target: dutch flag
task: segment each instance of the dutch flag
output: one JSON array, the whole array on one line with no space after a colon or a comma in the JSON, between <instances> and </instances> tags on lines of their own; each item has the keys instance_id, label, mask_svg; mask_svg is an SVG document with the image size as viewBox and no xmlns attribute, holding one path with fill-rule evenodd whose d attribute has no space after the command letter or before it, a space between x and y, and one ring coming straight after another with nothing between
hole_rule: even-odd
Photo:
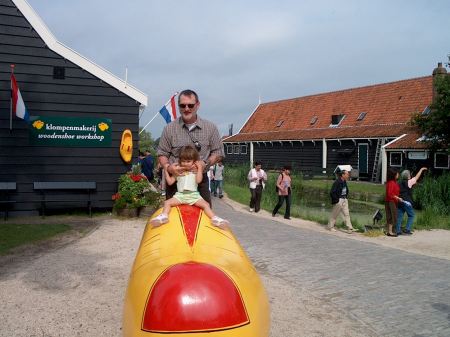
<instances>
[{"instance_id":1,"label":"dutch flag","mask_svg":"<svg viewBox=\"0 0 450 337\"><path fill-rule=\"evenodd\" d=\"M29 114L27 110L22 97L15 78L14 74L11 74L11 109L13 114L17 117L29 122Z\"/></svg>"},{"instance_id":2,"label":"dutch flag","mask_svg":"<svg viewBox=\"0 0 450 337\"><path fill-rule=\"evenodd\" d=\"M167 124L173 121L177 118L176 114L176 110L175 97L178 94L174 94L171 98L160 110L159 112L165 120Z\"/></svg>"}]
</instances>

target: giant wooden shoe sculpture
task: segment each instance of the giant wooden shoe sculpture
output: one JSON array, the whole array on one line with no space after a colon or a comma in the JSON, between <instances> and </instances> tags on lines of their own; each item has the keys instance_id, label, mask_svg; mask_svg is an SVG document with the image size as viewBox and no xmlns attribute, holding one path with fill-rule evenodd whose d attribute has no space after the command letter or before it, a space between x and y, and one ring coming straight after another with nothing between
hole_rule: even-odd
<instances>
[{"instance_id":1,"label":"giant wooden shoe sculpture","mask_svg":"<svg viewBox=\"0 0 450 337\"><path fill-rule=\"evenodd\" d=\"M125 337L150 336L219 337L269 337L269 307L266 293L257 272L230 230L222 230L212 225L209 218L196 206L181 205L172 209L169 216L169 223L154 228L148 223L132 268L125 300L123 320L123 333ZM161 209L152 216L159 215Z\"/></svg>"}]
</instances>

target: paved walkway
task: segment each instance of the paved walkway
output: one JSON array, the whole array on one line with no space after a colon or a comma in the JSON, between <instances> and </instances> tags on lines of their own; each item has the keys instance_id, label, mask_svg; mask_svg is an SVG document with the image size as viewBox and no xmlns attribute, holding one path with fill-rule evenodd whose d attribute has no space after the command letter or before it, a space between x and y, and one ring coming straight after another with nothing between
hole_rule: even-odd
<instances>
[{"instance_id":1,"label":"paved walkway","mask_svg":"<svg viewBox=\"0 0 450 337\"><path fill-rule=\"evenodd\" d=\"M219 215L225 216L231 221L233 230L257 268L263 274L280 278L299 289L306 289L319 298L328 302L363 324L377 335L390 337L399 336L450 336L450 261L406 252L352 239L311 230L292 227L248 213L230 211L230 206L222 202L215 202L214 206Z\"/></svg>"},{"instance_id":2,"label":"paved walkway","mask_svg":"<svg viewBox=\"0 0 450 337\"><path fill-rule=\"evenodd\" d=\"M271 337L391 337L450 336L450 260L416 254L352 239L346 234L321 231L316 224L310 223L308 229L284 225L284 219L267 217L234 209L223 201L215 198L214 209L220 215L230 220L235 234L259 271L266 286L271 304ZM145 219L122 220L105 216L86 220L95 222L97 229L84 237L55 248L33 251L25 250L23 254L0 259L0 337L61 336L120 336L123 298L131 266L142 235Z\"/></svg>"}]
</instances>

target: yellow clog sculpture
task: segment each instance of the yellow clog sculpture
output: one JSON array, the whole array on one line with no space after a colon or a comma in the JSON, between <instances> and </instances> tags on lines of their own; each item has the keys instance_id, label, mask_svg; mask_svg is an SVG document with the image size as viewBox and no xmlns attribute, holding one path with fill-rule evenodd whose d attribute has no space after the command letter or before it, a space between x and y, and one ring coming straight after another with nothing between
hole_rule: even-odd
<instances>
[{"instance_id":1,"label":"yellow clog sculpture","mask_svg":"<svg viewBox=\"0 0 450 337\"><path fill-rule=\"evenodd\" d=\"M125 129L122 134L121 142L120 147L120 154L124 162L129 163L130 163L132 159L133 147L132 135L131 130L127 129Z\"/></svg>"},{"instance_id":2,"label":"yellow clog sculpture","mask_svg":"<svg viewBox=\"0 0 450 337\"><path fill-rule=\"evenodd\" d=\"M123 319L123 336L128 337L176 336L194 337L268 337L270 319L267 295L258 274L251 262L230 230L223 230L214 226L202 210L194 206L182 205L171 209L168 223L156 228L148 222L132 268L125 299ZM152 216L159 215L161 209Z\"/></svg>"}]
</instances>

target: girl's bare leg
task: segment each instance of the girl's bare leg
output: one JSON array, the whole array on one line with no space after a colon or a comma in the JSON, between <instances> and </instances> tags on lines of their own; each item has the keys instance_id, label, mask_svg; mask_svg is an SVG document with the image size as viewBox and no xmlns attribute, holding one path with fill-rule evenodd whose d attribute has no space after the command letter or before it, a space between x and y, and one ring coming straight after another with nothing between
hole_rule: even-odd
<instances>
[{"instance_id":1,"label":"girl's bare leg","mask_svg":"<svg viewBox=\"0 0 450 337\"><path fill-rule=\"evenodd\" d=\"M177 199L173 197L169 199L164 201L164 204L162 213L166 215L167 217L170 212L171 207L177 206L181 204L181 202Z\"/></svg>"},{"instance_id":2,"label":"girl's bare leg","mask_svg":"<svg viewBox=\"0 0 450 337\"><path fill-rule=\"evenodd\" d=\"M165 201L164 204L162 213L157 216L150 221L151 224L155 227L161 226L169 221L168 219L168 215L170 211L171 207L173 207L181 204L181 202L175 198L172 198Z\"/></svg>"},{"instance_id":3,"label":"girl's bare leg","mask_svg":"<svg viewBox=\"0 0 450 337\"><path fill-rule=\"evenodd\" d=\"M204 212L211 220L214 225L222 229L227 229L228 227L229 222L216 216L212 210L211 209L208 202L207 203L204 199L200 199L193 205L200 207Z\"/></svg>"}]
</instances>

